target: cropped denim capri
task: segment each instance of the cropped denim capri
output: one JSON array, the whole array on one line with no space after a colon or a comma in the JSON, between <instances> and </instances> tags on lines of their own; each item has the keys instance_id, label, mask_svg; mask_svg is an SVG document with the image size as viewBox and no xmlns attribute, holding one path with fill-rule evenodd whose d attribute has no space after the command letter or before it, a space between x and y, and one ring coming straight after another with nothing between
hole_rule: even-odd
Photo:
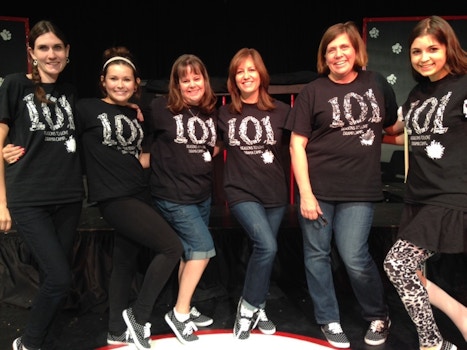
<instances>
[{"instance_id":1,"label":"cropped denim capri","mask_svg":"<svg viewBox=\"0 0 467 350\"><path fill-rule=\"evenodd\" d=\"M200 260L214 257L216 253L212 236L209 230L209 221L211 205L211 198L199 203L191 204L180 204L160 199L153 197L153 203L176 232L182 242L184 249L183 260Z\"/></svg>"}]
</instances>

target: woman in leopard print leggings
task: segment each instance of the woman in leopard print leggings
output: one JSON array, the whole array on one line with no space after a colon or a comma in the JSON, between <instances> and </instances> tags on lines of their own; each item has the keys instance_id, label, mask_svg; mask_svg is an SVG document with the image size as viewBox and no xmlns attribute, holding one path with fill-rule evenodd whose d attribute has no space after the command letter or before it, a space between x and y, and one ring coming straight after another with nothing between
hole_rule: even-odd
<instances>
[{"instance_id":1,"label":"woman in leopard print leggings","mask_svg":"<svg viewBox=\"0 0 467 350\"><path fill-rule=\"evenodd\" d=\"M386 258L384 264L384 268L386 273L398 292L412 320L416 326L419 337L421 341L419 346L427 346L441 343L443 339L437 326L434 317L431 305L435 306L445 313L450 318L460 331L467 342L467 307L452 297L432 282L426 279L421 273L420 266L430 257L434 255L434 252L418 247L411 243L402 239L398 239L391 249Z\"/></svg>"},{"instance_id":2,"label":"woman in leopard print leggings","mask_svg":"<svg viewBox=\"0 0 467 350\"><path fill-rule=\"evenodd\" d=\"M444 340L436 324L431 304L437 306L451 318L463 335L467 339L467 309L434 284L420 277L418 272L427 259L436 253L458 253L467 252L467 187L466 183L467 155L467 84L467 52L463 50L450 24L440 16L431 16L417 22L409 37L409 51L413 77L418 84L411 90L405 103L400 107L398 115L405 123L406 133L410 146L410 155L403 209L397 240L386 256L384 263L384 270L397 291L417 330L421 350L456 350L456 345Z\"/></svg>"}]
</instances>

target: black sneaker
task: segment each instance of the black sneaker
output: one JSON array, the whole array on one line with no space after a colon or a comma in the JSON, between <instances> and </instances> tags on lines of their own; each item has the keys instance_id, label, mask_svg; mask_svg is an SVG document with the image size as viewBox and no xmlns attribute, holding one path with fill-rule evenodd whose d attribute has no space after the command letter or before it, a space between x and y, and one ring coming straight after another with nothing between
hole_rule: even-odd
<instances>
[{"instance_id":1,"label":"black sneaker","mask_svg":"<svg viewBox=\"0 0 467 350\"><path fill-rule=\"evenodd\" d=\"M12 346L13 350L23 350L25 349L22 343L22 340L20 336L19 338L17 338L13 341ZM40 350L39 348L38 350Z\"/></svg>"},{"instance_id":2,"label":"black sneaker","mask_svg":"<svg viewBox=\"0 0 467 350\"><path fill-rule=\"evenodd\" d=\"M213 319L200 313L197 309L193 306L190 311L190 320L198 327L204 327L209 326L213 323Z\"/></svg>"},{"instance_id":3,"label":"black sneaker","mask_svg":"<svg viewBox=\"0 0 467 350\"><path fill-rule=\"evenodd\" d=\"M271 335L275 333L276 331L276 327L274 323L269 319L268 318L266 314L265 309L261 308L256 312L254 314L254 323L257 324L257 328L264 334Z\"/></svg>"},{"instance_id":4,"label":"black sneaker","mask_svg":"<svg viewBox=\"0 0 467 350\"><path fill-rule=\"evenodd\" d=\"M134 316L131 307L121 312L136 347L140 350L145 349L151 349L150 341L149 343L151 333L150 330L151 324L147 323L144 325L137 323Z\"/></svg>"},{"instance_id":5,"label":"black sneaker","mask_svg":"<svg viewBox=\"0 0 467 350\"><path fill-rule=\"evenodd\" d=\"M132 338L129 330L127 329L126 331L119 335L108 333L107 338L107 344L112 345L119 345L134 344L134 342Z\"/></svg>"},{"instance_id":6,"label":"black sneaker","mask_svg":"<svg viewBox=\"0 0 467 350\"><path fill-rule=\"evenodd\" d=\"M250 335L252 329L254 329L259 321L259 317L254 318L255 311L250 310L246 308L242 305L242 298L240 298L237 309L236 317L233 330L233 334L235 338L243 340L248 339Z\"/></svg>"},{"instance_id":7,"label":"black sneaker","mask_svg":"<svg viewBox=\"0 0 467 350\"><path fill-rule=\"evenodd\" d=\"M333 346L337 348L350 348L350 343L346 335L343 331L339 322L333 322L320 327L325 336L328 342Z\"/></svg>"},{"instance_id":8,"label":"black sneaker","mask_svg":"<svg viewBox=\"0 0 467 350\"><path fill-rule=\"evenodd\" d=\"M365 343L369 345L378 345L383 344L386 340L389 333L389 329L391 324L390 318L386 318L385 320L373 320L370 325L368 329L364 338Z\"/></svg>"},{"instance_id":9,"label":"black sneaker","mask_svg":"<svg viewBox=\"0 0 467 350\"><path fill-rule=\"evenodd\" d=\"M22 341L21 342L21 337L20 337L18 338L17 338L13 341L12 346L13 350L23 350Z\"/></svg>"},{"instance_id":10,"label":"black sneaker","mask_svg":"<svg viewBox=\"0 0 467 350\"><path fill-rule=\"evenodd\" d=\"M165 316L165 320L175 334L178 340L183 344L188 344L199 339L197 335L193 332L199 329L197 327L191 319L191 317L186 321L182 322L178 321L174 313L171 309Z\"/></svg>"}]
</instances>

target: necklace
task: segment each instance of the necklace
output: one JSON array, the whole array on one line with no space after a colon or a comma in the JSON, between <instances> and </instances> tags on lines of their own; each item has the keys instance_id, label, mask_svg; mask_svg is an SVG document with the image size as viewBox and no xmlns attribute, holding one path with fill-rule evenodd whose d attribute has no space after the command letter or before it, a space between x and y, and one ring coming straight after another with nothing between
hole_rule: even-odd
<instances>
[{"instance_id":1,"label":"necklace","mask_svg":"<svg viewBox=\"0 0 467 350\"><path fill-rule=\"evenodd\" d=\"M196 118L196 116L197 118L200 112L198 109L198 111L195 116L195 113L194 115L190 108L188 108L189 113L193 116L192 117Z\"/></svg>"}]
</instances>

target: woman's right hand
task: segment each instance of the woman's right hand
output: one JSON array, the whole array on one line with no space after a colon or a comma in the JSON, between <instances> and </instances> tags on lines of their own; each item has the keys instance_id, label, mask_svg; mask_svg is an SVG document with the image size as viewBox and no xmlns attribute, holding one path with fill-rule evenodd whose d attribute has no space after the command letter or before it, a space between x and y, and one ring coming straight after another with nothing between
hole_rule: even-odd
<instances>
[{"instance_id":1,"label":"woman's right hand","mask_svg":"<svg viewBox=\"0 0 467 350\"><path fill-rule=\"evenodd\" d=\"M12 224L12 220L10 215L9 210L6 206L0 206L0 231L2 231L6 234L11 228Z\"/></svg>"},{"instance_id":2,"label":"woman's right hand","mask_svg":"<svg viewBox=\"0 0 467 350\"><path fill-rule=\"evenodd\" d=\"M25 151L25 149L21 146L16 146L12 144L8 144L3 147L3 149L2 153L4 161L9 164L12 164L16 162L24 155Z\"/></svg>"}]
</instances>

